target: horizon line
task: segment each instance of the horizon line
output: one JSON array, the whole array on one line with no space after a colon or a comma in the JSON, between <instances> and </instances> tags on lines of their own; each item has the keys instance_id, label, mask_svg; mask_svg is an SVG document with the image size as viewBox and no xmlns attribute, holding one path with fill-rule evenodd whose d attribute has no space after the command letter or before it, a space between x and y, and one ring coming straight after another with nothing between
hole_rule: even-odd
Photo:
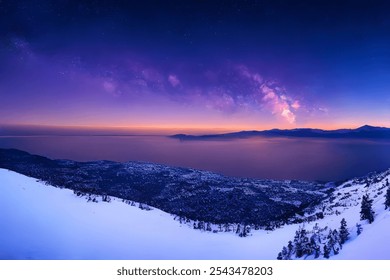
<instances>
[{"instance_id":1,"label":"horizon line","mask_svg":"<svg viewBox=\"0 0 390 280\"><path fill-rule=\"evenodd\" d=\"M249 131L285 130L304 129L318 129L328 131L343 129L357 129L361 127L368 126L386 128L390 128L385 126L371 125L365 124L357 126L342 126L330 129L315 127L278 128L276 127L263 129L257 128L237 127L233 128L221 127L201 127L197 126L191 127L169 126L107 126L85 125L73 125L21 124L0 124L0 136L167 136L175 134L198 133L214 132L214 133L227 133Z\"/></svg>"}]
</instances>

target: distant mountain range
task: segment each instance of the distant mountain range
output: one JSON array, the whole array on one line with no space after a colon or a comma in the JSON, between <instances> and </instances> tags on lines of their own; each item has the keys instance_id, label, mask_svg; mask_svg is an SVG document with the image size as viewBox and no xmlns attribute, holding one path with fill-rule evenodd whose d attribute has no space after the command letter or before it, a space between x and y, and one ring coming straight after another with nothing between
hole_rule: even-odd
<instances>
[{"instance_id":1,"label":"distant mountain range","mask_svg":"<svg viewBox=\"0 0 390 280\"><path fill-rule=\"evenodd\" d=\"M275 129L259 131L254 130L252 131L244 131L221 134L195 135L179 134L173 135L169 137L185 140L202 140L223 139L246 138L259 136L268 137L291 137L314 138L358 138L365 139L363 138L378 139L390 139L390 128L365 125L355 129L346 129L328 130L305 128L299 128L288 130Z\"/></svg>"}]
</instances>

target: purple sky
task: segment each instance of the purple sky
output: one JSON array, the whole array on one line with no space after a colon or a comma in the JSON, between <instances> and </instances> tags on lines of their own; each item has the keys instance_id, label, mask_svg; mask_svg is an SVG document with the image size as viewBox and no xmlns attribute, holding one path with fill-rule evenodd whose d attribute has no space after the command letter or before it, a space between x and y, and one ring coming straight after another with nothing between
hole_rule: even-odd
<instances>
[{"instance_id":1,"label":"purple sky","mask_svg":"<svg viewBox=\"0 0 390 280\"><path fill-rule=\"evenodd\" d=\"M1 1L0 6L0 36L5 39L0 43L0 125L26 124L63 126L131 127L136 128L190 130L228 130L309 127L329 128L356 127L365 124L390 126L390 23L386 1L352 1L317 1L212 1L146 1L141 3L114 4L110 1L61 1L40 1L38 5L27 1Z\"/></svg>"}]
</instances>

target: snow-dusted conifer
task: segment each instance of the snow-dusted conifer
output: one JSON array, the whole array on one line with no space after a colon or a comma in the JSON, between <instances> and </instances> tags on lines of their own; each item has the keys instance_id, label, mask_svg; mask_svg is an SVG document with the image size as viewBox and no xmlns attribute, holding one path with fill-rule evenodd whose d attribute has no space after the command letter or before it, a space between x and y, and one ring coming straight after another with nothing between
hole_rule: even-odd
<instances>
[{"instance_id":1,"label":"snow-dusted conifer","mask_svg":"<svg viewBox=\"0 0 390 280\"><path fill-rule=\"evenodd\" d=\"M360 214L361 220L368 220L369 223L372 223L374 220L374 216L375 212L373 211L372 206L373 200L371 199L370 198L368 194L367 195L363 195L362 201Z\"/></svg>"},{"instance_id":2,"label":"snow-dusted conifer","mask_svg":"<svg viewBox=\"0 0 390 280\"><path fill-rule=\"evenodd\" d=\"M293 243L293 247L295 248L295 257L300 258L303 256L302 248L301 233L300 234L301 228L300 228L296 231Z\"/></svg>"},{"instance_id":3,"label":"snow-dusted conifer","mask_svg":"<svg viewBox=\"0 0 390 280\"><path fill-rule=\"evenodd\" d=\"M292 241L289 241L287 247L287 251L286 260L290 260L292 258L293 250L294 252L294 247Z\"/></svg>"},{"instance_id":4,"label":"snow-dusted conifer","mask_svg":"<svg viewBox=\"0 0 390 280\"><path fill-rule=\"evenodd\" d=\"M313 233L310 239L310 243L311 251L314 252L315 258L318 258L320 255L321 250L320 246L321 244L321 240L320 235L317 229L315 228L318 228L318 224L317 223L314 229L313 227Z\"/></svg>"},{"instance_id":5,"label":"snow-dusted conifer","mask_svg":"<svg viewBox=\"0 0 390 280\"><path fill-rule=\"evenodd\" d=\"M385 204L384 202L385 206L385 210L389 209L390 211L390 186L389 186L386 193L385 198Z\"/></svg>"},{"instance_id":6,"label":"snow-dusted conifer","mask_svg":"<svg viewBox=\"0 0 390 280\"><path fill-rule=\"evenodd\" d=\"M344 244L348 239L349 237L349 232L347 227L347 223L345 219L346 218L343 218L340 223L341 223L339 230L339 233L340 245Z\"/></svg>"},{"instance_id":7,"label":"snow-dusted conifer","mask_svg":"<svg viewBox=\"0 0 390 280\"><path fill-rule=\"evenodd\" d=\"M304 256L305 255L309 255L312 253L312 249L310 243L310 241L307 235L307 231L302 227L303 228L300 227L296 232L296 234L294 238L295 256L298 258L300 258Z\"/></svg>"},{"instance_id":8,"label":"snow-dusted conifer","mask_svg":"<svg viewBox=\"0 0 390 280\"><path fill-rule=\"evenodd\" d=\"M356 225L357 229L357 235L360 235L363 230L362 225L357 223Z\"/></svg>"},{"instance_id":9,"label":"snow-dusted conifer","mask_svg":"<svg viewBox=\"0 0 390 280\"><path fill-rule=\"evenodd\" d=\"M339 234L337 230L330 230L327 238L328 240L327 245L327 247L331 253L332 250L335 255L336 255L339 253L340 249L340 243Z\"/></svg>"},{"instance_id":10,"label":"snow-dusted conifer","mask_svg":"<svg viewBox=\"0 0 390 280\"><path fill-rule=\"evenodd\" d=\"M241 228L240 224L237 224L236 234L240 234L241 230Z\"/></svg>"},{"instance_id":11,"label":"snow-dusted conifer","mask_svg":"<svg viewBox=\"0 0 390 280\"><path fill-rule=\"evenodd\" d=\"M324 258L327 258L327 260L330 256L330 250L326 244L325 244L323 248L323 254Z\"/></svg>"},{"instance_id":12,"label":"snow-dusted conifer","mask_svg":"<svg viewBox=\"0 0 390 280\"><path fill-rule=\"evenodd\" d=\"M282 249L281 253L280 251L277 257L278 260L286 260L290 259L288 257L288 252L286 247L284 246Z\"/></svg>"},{"instance_id":13,"label":"snow-dusted conifer","mask_svg":"<svg viewBox=\"0 0 390 280\"><path fill-rule=\"evenodd\" d=\"M321 250L320 245L316 244L316 247L314 247L314 257L315 259L319 258L320 254L321 254Z\"/></svg>"}]
</instances>

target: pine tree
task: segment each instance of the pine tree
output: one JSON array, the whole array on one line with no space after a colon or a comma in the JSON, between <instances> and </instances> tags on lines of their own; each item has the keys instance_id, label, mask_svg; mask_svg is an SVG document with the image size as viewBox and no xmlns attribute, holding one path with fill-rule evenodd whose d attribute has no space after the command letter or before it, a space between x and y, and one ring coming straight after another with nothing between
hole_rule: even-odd
<instances>
[{"instance_id":1,"label":"pine tree","mask_svg":"<svg viewBox=\"0 0 390 280\"><path fill-rule=\"evenodd\" d=\"M313 233L319 234L318 233L320 232L320 228L317 222L313 227L313 231L312 229Z\"/></svg>"},{"instance_id":2,"label":"pine tree","mask_svg":"<svg viewBox=\"0 0 390 280\"><path fill-rule=\"evenodd\" d=\"M305 229L304 231L305 236L304 234L302 241L302 247L303 255L309 256L310 255L313 253L314 248L313 248L309 238L307 235L307 233Z\"/></svg>"},{"instance_id":3,"label":"pine tree","mask_svg":"<svg viewBox=\"0 0 390 280\"><path fill-rule=\"evenodd\" d=\"M288 255L287 248L284 246L282 249L281 253L280 251L277 257L278 260L286 260L288 259Z\"/></svg>"},{"instance_id":4,"label":"pine tree","mask_svg":"<svg viewBox=\"0 0 390 280\"><path fill-rule=\"evenodd\" d=\"M302 244L301 237L301 228L300 228L296 231L294 239L295 257L300 258L303 256Z\"/></svg>"},{"instance_id":5,"label":"pine tree","mask_svg":"<svg viewBox=\"0 0 390 280\"><path fill-rule=\"evenodd\" d=\"M241 228L240 224L237 224L236 234L239 234L241 232Z\"/></svg>"},{"instance_id":6,"label":"pine tree","mask_svg":"<svg viewBox=\"0 0 390 280\"><path fill-rule=\"evenodd\" d=\"M298 258L300 258L304 256L304 255L308 255L312 254L312 250L313 251L311 246L310 241L307 235L307 231L303 228L299 228L296 232L296 234L294 238L295 256Z\"/></svg>"},{"instance_id":7,"label":"pine tree","mask_svg":"<svg viewBox=\"0 0 390 280\"><path fill-rule=\"evenodd\" d=\"M314 257L315 259L319 258L321 252L320 247L321 246L317 245L316 246L314 249Z\"/></svg>"},{"instance_id":8,"label":"pine tree","mask_svg":"<svg viewBox=\"0 0 390 280\"><path fill-rule=\"evenodd\" d=\"M242 228L240 233L239 234L240 237L247 237L250 233L250 227L251 226L247 225L244 224Z\"/></svg>"},{"instance_id":9,"label":"pine tree","mask_svg":"<svg viewBox=\"0 0 390 280\"><path fill-rule=\"evenodd\" d=\"M280 260L291 260L294 248L294 247L291 241L289 241L287 247L285 246L283 246L282 250L278 254L277 259Z\"/></svg>"},{"instance_id":10,"label":"pine tree","mask_svg":"<svg viewBox=\"0 0 390 280\"><path fill-rule=\"evenodd\" d=\"M349 233L347 226L347 223L345 219L343 218L340 223L341 223L340 230L339 228L339 233L340 245L344 244L348 239Z\"/></svg>"},{"instance_id":11,"label":"pine tree","mask_svg":"<svg viewBox=\"0 0 390 280\"><path fill-rule=\"evenodd\" d=\"M327 260L330 256L330 250L327 245L324 245L323 250L324 253L323 254L324 258L327 258Z\"/></svg>"},{"instance_id":12,"label":"pine tree","mask_svg":"<svg viewBox=\"0 0 390 280\"><path fill-rule=\"evenodd\" d=\"M334 244L333 248L334 254L337 255L341 249L341 245L339 232L336 229L334 230L333 231Z\"/></svg>"},{"instance_id":13,"label":"pine tree","mask_svg":"<svg viewBox=\"0 0 390 280\"><path fill-rule=\"evenodd\" d=\"M292 256L294 248L292 241L289 241L287 247L287 251L286 260L290 260Z\"/></svg>"},{"instance_id":14,"label":"pine tree","mask_svg":"<svg viewBox=\"0 0 390 280\"><path fill-rule=\"evenodd\" d=\"M367 195L363 195L362 201L360 214L361 220L369 220L367 221L371 224L374 220L374 216L375 212L373 211L372 206L373 200L371 199L370 198L368 194Z\"/></svg>"},{"instance_id":15,"label":"pine tree","mask_svg":"<svg viewBox=\"0 0 390 280\"><path fill-rule=\"evenodd\" d=\"M390 211L390 186L389 186L386 193L385 198L385 204L384 202L385 206L385 210L389 209Z\"/></svg>"},{"instance_id":16,"label":"pine tree","mask_svg":"<svg viewBox=\"0 0 390 280\"><path fill-rule=\"evenodd\" d=\"M247 237L251 232L251 226L250 225L246 225L245 229Z\"/></svg>"},{"instance_id":17,"label":"pine tree","mask_svg":"<svg viewBox=\"0 0 390 280\"><path fill-rule=\"evenodd\" d=\"M319 234L317 234L316 232L311 236L310 241L310 246L313 253L313 250L315 255L314 258L318 258L320 255L320 245L321 243Z\"/></svg>"},{"instance_id":18,"label":"pine tree","mask_svg":"<svg viewBox=\"0 0 390 280\"><path fill-rule=\"evenodd\" d=\"M102 197L102 201L106 202L110 202L111 201L111 197L105 194L103 194Z\"/></svg>"},{"instance_id":19,"label":"pine tree","mask_svg":"<svg viewBox=\"0 0 390 280\"><path fill-rule=\"evenodd\" d=\"M339 253L340 249L340 245L339 232L338 234L337 230L333 230L333 231L330 229L327 239L328 239L327 246L330 254L333 249L333 253L336 255Z\"/></svg>"},{"instance_id":20,"label":"pine tree","mask_svg":"<svg viewBox=\"0 0 390 280\"><path fill-rule=\"evenodd\" d=\"M356 225L357 229L357 235L360 235L363 230L362 226L360 226L362 225L357 223Z\"/></svg>"}]
</instances>

